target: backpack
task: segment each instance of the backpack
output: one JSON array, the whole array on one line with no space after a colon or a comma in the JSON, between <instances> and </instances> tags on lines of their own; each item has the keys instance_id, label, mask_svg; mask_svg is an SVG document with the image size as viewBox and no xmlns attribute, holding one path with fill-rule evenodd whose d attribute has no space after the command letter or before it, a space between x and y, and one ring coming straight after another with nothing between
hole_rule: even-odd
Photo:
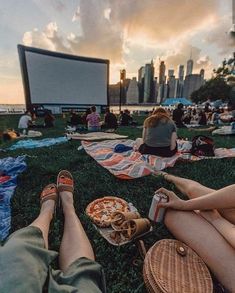
<instances>
[{"instance_id":1,"label":"backpack","mask_svg":"<svg viewBox=\"0 0 235 293\"><path fill-rule=\"evenodd\" d=\"M203 135L200 135L193 137L192 142L191 154L198 156L215 156L214 149L214 142L212 138Z\"/></svg>"}]
</instances>

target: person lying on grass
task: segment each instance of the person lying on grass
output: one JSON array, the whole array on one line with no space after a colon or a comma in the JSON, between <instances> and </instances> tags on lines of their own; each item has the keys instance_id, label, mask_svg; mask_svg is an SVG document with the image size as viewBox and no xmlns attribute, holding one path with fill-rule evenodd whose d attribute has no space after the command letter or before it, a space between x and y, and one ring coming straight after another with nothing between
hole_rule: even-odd
<instances>
[{"instance_id":1,"label":"person lying on grass","mask_svg":"<svg viewBox=\"0 0 235 293\"><path fill-rule=\"evenodd\" d=\"M190 246L204 261L208 266L212 272L226 289L230 292L235 292L235 202L235 185L231 185L216 191L210 188L206 187L195 181L174 176L169 174L165 174L164 178L175 185L179 191L189 197L189 200L185 201L177 197L175 193L164 188L157 190L168 196L169 200L167 203L161 203L161 207L168 208L165 218L165 223L167 227L176 238Z\"/></svg>"},{"instance_id":2,"label":"person lying on grass","mask_svg":"<svg viewBox=\"0 0 235 293\"><path fill-rule=\"evenodd\" d=\"M15 292L20 293L31 292L43 292L45 282L49 292L80 292L93 293L106 292L103 271L101 266L95 262L94 254L92 248L80 221L76 215L73 203L73 195L74 185L72 176L69 172L64 170L58 174L57 185L51 183L45 187L40 195L41 207L39 215L29 226L14 232L0 249L0 292ZM48 236L50 223L52 219L56 204L60 198L62 205L64 216L64 229L59 256L59 263L61 270L54 271L50 266L53 260L57 257L58 253L54 251L48 250Z\"/></svg>"}]
</instances>

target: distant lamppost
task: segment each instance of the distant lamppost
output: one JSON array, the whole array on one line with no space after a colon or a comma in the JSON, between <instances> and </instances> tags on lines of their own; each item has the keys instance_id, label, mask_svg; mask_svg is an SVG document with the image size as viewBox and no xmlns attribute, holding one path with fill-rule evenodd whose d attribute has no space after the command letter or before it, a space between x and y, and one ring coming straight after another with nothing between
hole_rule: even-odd
<instances>
[{"instance_id":1,"label":"distant lamppost","mask_svg":"<svg viewBox=\"0 0 235 293\"><path fill-rule=\"evenodd\" d=\"M121 69L123 70L120 70L120 84L119 99L119 113L121 112L122 100L122 92L123 84L125 77L125 69Z\"/></svg>"}]
</instances>

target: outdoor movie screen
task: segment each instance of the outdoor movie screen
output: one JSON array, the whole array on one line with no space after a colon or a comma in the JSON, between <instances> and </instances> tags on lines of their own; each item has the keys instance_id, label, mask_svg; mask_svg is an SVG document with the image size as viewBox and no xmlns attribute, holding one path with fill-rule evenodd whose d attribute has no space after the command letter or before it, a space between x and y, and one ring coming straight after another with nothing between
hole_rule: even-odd
<instances>
[{"instance_id":1,"label":"outdoor movie screen","mask_svg":"<svg viewBox=\"0 0 235 293\"><path fill-rule=\"evenodd\" d=\"M31 104L59 104L82 105L108 105L108 90L109 68L109 60L82 57L54 52L18 45L18 48L20 59L26 97L26 105L28 100Z\"/></svg>"}]
</instances>

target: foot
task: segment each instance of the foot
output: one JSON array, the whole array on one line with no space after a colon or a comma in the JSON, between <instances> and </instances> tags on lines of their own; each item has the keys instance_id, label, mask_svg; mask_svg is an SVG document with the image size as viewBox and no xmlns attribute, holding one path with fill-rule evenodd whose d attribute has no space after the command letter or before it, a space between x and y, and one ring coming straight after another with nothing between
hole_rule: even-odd
<instances>
[{"instance_id":1,"label":"foot","mask_svg":"<svg viewBox=\"0 0 235 293\"><path fill-rule=\"evenodd\" d=\"M157 171L155 175L156 177L161 176L165 179L166 179L166 175L167 175L169 174L163 171Z\"/></svg>"},{"instance_id":2,"label":"foot","mask_svg":"<svg viewBox=\"0 0 235 293\"><path fill-rule=\"evenodd\" d=\"M51 200L44 201L41 205L41 209L40 211L41 215L43 213L49 213L51 215L51 219L53 217L55 210L55 201L50 199Z\"/></svg>"},{"instance_id":3,"label":"foot","mask_svg":"<svg viewBox=\"0 0 235 293\"><path fill-rule=\"evenodd\" d=\"M64 214L65 213L73 211L71 212L74 212L75 211L74 206L73 193L68 191L63 191L61 192L60 193L60 197L62 204Z\"/></svg>"},{"instance_id":4,"label":"foot","mask_svg":"<svg viewBox=\"0 0 235 293\"><path fill-rule=\"evenodd\" d=\"M71 212L71 211L74 212L75 211L73 203L74 203L73 198L74 183L72 175L69 171L65 170L61 170L63 171L60 171L57 177L57 187L59 191L61 202L62 202L63 210L64 213Z\"/></svg>"},{"instance_id":5,"label":"foot","mask_svg":"<svg viewBox=\"0 0 235 293\"><path fill-rule=\"evenodd\" d=\"M48 184L43 190L40 196L41 212L42 213L47 212L53 215L58 197L58 193L57 188L55 184Z\"/></svg>"},{"instance_id":6,"label":"foot","mask_svg":"<svg viewBox=\"0 0 235 293\"><path fill-rule=\"evenodd\" d=\"M57 177L57 187L59 192L67 191L72 192L74 191L74 184L72 175L69 171L65 170L61 170L63 171L60 171Z\"/></svg>"}]
</instances>

